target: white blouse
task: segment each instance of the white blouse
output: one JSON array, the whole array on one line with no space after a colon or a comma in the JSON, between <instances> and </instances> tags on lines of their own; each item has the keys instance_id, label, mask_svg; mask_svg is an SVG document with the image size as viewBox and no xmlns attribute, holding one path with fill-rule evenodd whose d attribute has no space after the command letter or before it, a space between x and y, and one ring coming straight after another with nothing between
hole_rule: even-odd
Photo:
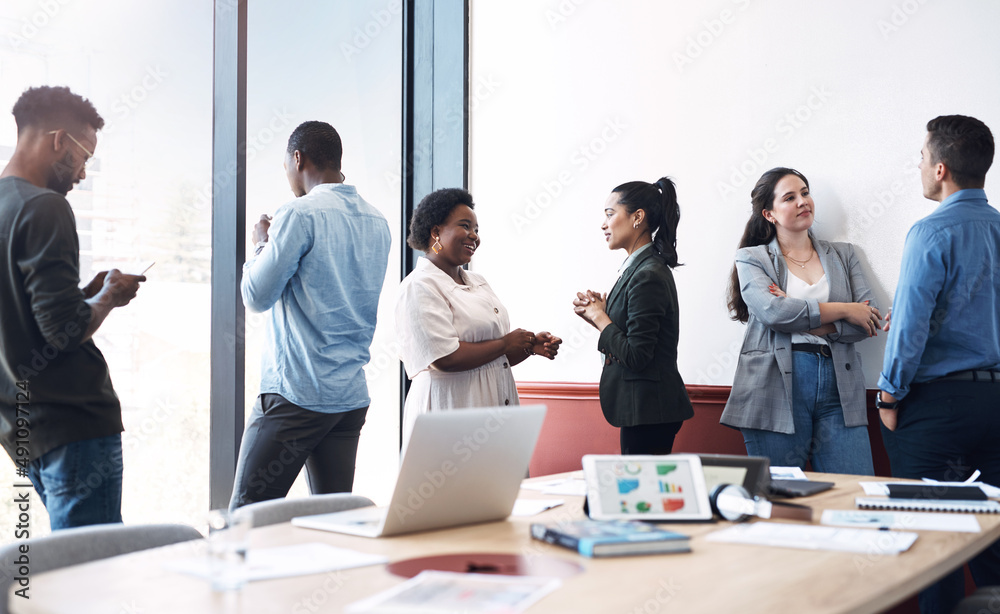
<instances>
[{"instance_id":1,"label":"white blouse","mask_svg":"<svg viewBox=\"0 0 1000 614\"><path fill-rule=\"evenodd\" d=\"M789 271L787 277L785 293L788 297L800 299L814 299L821 303L828 302L830 290L828 278L825 273L816 283L811 285L796 276ZM792 343L816 344L829 345L828 341L824 338L803 332L792 333Z\"/></svg>"},{"instance_id":2,"label":"white blouse","mask_svg":"<svg viewBox=\"0 0 1000 614\"><path fill-rule=\"evenodd\" d=\"M419 258L414 269L401 283L395 311L397 337L400 345L400 356L408 376L412 381L404 406L403 427L404 446L408 439L417 415L433 411L520 404L507 356L502 356L476 369L456 372L443 372L432 366L433 362L456 351L460 342L479 342L498 339L510 332L508 313L483 277L461 269L464 285L458 284L447 274L425 258Z\"/></svg>"}]
</instances>

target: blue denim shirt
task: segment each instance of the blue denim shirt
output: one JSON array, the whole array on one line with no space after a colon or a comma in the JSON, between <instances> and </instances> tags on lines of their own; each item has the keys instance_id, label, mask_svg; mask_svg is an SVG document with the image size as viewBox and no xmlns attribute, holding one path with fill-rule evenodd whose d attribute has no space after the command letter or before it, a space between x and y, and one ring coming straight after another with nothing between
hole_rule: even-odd
<instances>
[{"instance_id":1,"label":"blue denim shirt","mask_svg":"<svg viewBox=\"0 0 1000 614\"><path fill-rule=\"evenodd\" d=\"M957 192L945 199L933 213L914 224L906 238L882 371L878 383L878 387L900 400L906 396L912 383L926 382L951 373L972 369L1000 369L1000 213L989 204L983 189L965 189Z\"/></svg>"},{"instance_id":2,"label":"blue denim shirt","mask_svg":"<svg viewBox=\"0 0 1000 614\"><path fill-rule=\"evenodd\" d=\"M390 234L386 218L357 194L355 187L339 184L322 184L278 209L271 223L268 242L259 255L244 264L241 290L244 303L251 312L267 312L266 343L261 362L261 393L275 393L304 408L321 413L333 413L362 408L370 403L363 367L370 360L369 350L375 328L378 302L386 271L390 244Z\"/></svg>"}]
</instances>

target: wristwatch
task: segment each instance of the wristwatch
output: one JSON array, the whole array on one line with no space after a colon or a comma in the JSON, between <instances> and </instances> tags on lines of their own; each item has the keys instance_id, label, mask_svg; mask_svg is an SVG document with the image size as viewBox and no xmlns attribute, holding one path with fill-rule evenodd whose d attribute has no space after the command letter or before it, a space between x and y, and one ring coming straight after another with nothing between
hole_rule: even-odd
<instances>
[{"instance_id":1,"label":"wristwatch","mask_svg":"<svg viewBox=\"0 0 1000 614\"><path fill-rule=\"evenodd\" d=\"M876 396L876 408L879 409L891 409L889 410L897 409L900 402L900 399L893 402L886 402L882 401L881 396L881 389Z\"/></svg>"}]
</instances>

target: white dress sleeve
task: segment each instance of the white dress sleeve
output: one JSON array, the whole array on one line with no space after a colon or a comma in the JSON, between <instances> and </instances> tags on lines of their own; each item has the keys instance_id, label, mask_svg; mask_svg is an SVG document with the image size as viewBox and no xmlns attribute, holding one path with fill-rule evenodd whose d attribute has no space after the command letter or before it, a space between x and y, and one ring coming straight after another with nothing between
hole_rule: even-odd
<instances>
[{"instance_id":1,"label":"white dress sleeve","mask_svg":"<svg viewBox=\"0 0 1000 614\"><path fill-rule=\"evenodd\" d=\"M455 327L453 312L448 301L438 288L420 278L405 280L400 289L395 311L397 334L400 345L400 355L408 377L412 379L420 372L430 367L433 362L456 351L459 347L459 335Z\"/></svg>"}]
</instances>

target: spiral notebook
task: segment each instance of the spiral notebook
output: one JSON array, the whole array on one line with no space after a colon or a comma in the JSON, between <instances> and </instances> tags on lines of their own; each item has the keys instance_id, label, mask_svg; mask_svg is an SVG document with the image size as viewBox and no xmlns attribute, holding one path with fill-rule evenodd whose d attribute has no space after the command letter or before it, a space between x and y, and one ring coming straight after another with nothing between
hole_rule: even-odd
<instances>
[{"instance_id":1,"label":"spiral notebook","mask_svg":"<svg viewBox=\"0 0 1000 614\"><path fill-rule=\"evenodd\" d=\"M913 511L953 512L974 513L1000 513L1000 502L992 500L981 501L971 500L951 500L913 499L872 497L856 497L856 507L866 509L908 510Z\"/></svg>"}]
</instances>

